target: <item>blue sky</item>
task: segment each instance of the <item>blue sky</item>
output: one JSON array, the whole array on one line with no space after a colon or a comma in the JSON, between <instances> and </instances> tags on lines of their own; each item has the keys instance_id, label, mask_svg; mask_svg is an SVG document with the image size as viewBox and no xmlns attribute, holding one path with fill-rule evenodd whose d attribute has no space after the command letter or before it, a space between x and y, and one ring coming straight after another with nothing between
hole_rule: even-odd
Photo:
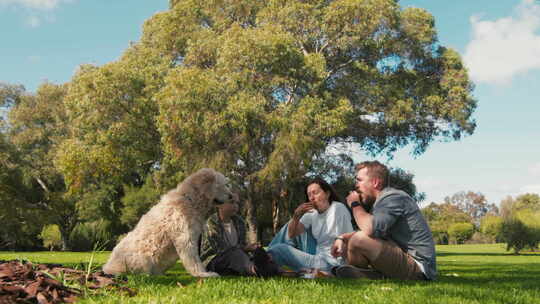
<instances>
[{"instance_id":1,"label":"blue sky","mask_svg":"<svg viewBox=\"0 0 540 304\"><path fill-rule=\"evenodd\" d=\"M462 55L476 86L474 94L480 105L474 115L478 125L474 134L457 142L433 143L425 153L415 158L411 157L408 149L400 150L390 162L384 156L378 159L392 166L401 167L414 173L419 190L427 194L427 202L440 202L447 196L459 191L481 192L494 204L508 195L515 196L522 193L540 193L540 75L540 1L526 0L457 0L453 1L419 0L402 0L400 5L424 8L434 15L441 44L454 48ZM78 65L84 63L103 64L117 59L131 42L139 40L143 22L156 12L168 9L168 0L95 0L91 1L73 0L0 0L0 82L22 84L31 92L45 80L57 83L69 81ZM355 160L366 159L361 153L355 153Z\"/></svg>"}]
</instances>

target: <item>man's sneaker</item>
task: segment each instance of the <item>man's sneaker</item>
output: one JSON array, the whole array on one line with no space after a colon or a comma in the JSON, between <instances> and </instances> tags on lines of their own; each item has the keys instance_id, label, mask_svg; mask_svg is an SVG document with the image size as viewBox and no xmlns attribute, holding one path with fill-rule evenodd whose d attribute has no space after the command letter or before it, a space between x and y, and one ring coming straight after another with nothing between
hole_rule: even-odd
<instances>
[{"instance_id":1,"label":"man's sneaker","mask_svg":"<svg viewBox=\"0 0 540 304\"><path fill-rule=\"evenodd\" d=\"M373 269L367 268L360 268L350 265L344 265L333 268L331 273L334 273L336 277L341 278L345 278L356 279L360 278L373 279L382 279L385 277L381 273Z\"/></svg>"}]
</instances>

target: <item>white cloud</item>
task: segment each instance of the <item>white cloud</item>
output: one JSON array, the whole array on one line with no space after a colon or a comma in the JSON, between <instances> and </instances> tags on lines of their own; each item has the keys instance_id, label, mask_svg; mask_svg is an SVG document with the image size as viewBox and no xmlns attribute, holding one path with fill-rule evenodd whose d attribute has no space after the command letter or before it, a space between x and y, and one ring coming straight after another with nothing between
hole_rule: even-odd
<instances>
[{"instance_id":1,"label":"white cloud","mask_svg":"<svg viewBox=\"0 0 540 304\"><path fill-rule=\"evenodd\" d=\"M540 178L540 162L533 164L529 169L529 173L534 176L539 176Z\"/></svg>"},{"instance_id":2,"label":"white cloud","mask_svg":"<svg viewBox=\"0 0 540 304\"><path fill-rule=\"evenodd\" d=\"M417 187L417 192L424 192L426 195L426 200L422 202L422 208L432 202L440 203L444 202L444 198L452 195L457 192L467 190L466 185L456 182L447 180L443 180L437 177L433 176L415 176L414 182Z\"/></svg>"},{"instance_id":3,"label":"white cloud","mask_svg":"<svg viewBox=\"0 0 540 304\"><path fill-rule=\"evenodd\" d=\"M533 193L540 194L540 184L534 184L530 185L527 185L520 188L520 194L529 193Z\"/></svg>"},{"instance_id":4,"label":"white cloud","mask_svg":"<svg viewBox=\"0 0 540 304\"><path fill-rule=\"evenodd\" d=\"M0 0L0 5L14 5L35 9L43 9L48 10L56 8L60 3L65 2L70 2L73 0Z\"/></svg>"},{"instance_id":5,"label":"white cloud","mask_svg":"<svg viewBox=\"0 0 540 304\"><path fill-rule=\"evenodd\" d=\"M540 34L537 33L540 28L540 4L532 0L523 0L519 5L515 7L513 15L492 21L488 20L482 20L478 15L470 18L472 26L473 35L472 39L466 47L464 61L469 69L472 80L477 82L494 83L508 83L516 75L524 73L530 70L540 69Z\"/></svg>"},{"instance_id":6,"label":"white cloud","mask_svg":"<svg viewBox=\"0 0 540 304\"><path fill-rule=\"evenodd\" d=\"M75 2L77 0L0 0L0 9L5 8L11 8L15 13L20 14L25 25L34 28L38 27L46 23L51 23L55 21L54 11L62 4Z\"/></svg>"}]
</instances>

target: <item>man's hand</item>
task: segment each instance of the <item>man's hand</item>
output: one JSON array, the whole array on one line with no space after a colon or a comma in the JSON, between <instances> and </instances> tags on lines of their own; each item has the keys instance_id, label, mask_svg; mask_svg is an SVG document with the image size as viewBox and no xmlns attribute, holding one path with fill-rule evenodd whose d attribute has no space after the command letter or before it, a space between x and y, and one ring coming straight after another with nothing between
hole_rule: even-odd
<instances>
[{"instance_id":1,"label":"man's hand","mask_svg":"<svg viewBox=\"0 0 540 304\"><path fill-rule=\"evenodd\" d=\"M342 238L340 237L335 240L331 249L331 255L336 258L342 256L346 253L347 247L346 241Z\"/></svg>"},{"instance_id":2,"label":"man's hand","mask_svg":"<svg viewBox=\"0 0 540 304\"><path fill-rule=\"evenodd\" d=\"M295 209L293 217L294 219L298 220L306 213L314 209L313 204L309 202L307 202L300 205Z\"/></svg>"},{"instance_id":3,"label":"man's hand","mask_svg":"<svg viewBox=\"0 0 540 304\"><path fill-rule=\"evenodd\" d=\"M355 201L360 202L360 196L358 192L353 190L354 191L350 191L346 199L347 204L350 208L351 207L351 203Z\"/></svg>"}]
</instances>

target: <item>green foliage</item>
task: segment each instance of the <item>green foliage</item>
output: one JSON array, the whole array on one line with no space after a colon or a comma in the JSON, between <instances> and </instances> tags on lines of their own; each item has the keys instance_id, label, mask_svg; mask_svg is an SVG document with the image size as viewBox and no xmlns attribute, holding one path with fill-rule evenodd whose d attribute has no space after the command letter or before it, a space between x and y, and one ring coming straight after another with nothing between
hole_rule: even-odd
<instances>
[{"instance_id":1,"label":"green foliage","mask_svg":"<svg viewBox=\"0 0 540 304\"><path fill-rule=\"evenodd\" d=\"M56 85L46 82L39 86L35 94L26 93L23 87L4 91L4 95L10 95L9 99L12 100L8 116L9 127L6 131L6 136L16 152L16 157L12 161L12 165L16 166L22 178L23 187L18 187L18 193L25 193L19 205L25 214L31 209L43 222L58 225L62 236L64 250L70 246L67 242L69 233L78 220L75 208L75 202L66 193L66 188L63 177L54 165L54 160L58 145L66 137L68 123L63 102L67 89L67 85Z\"/></svg>"},{"instance_id":2,"label":"green foliage","mask_svg":"<svg viewBox=\"0 0 540 304\"><path fill-rule=\"evenodd\" d=\"M524 249L536 249L540 241L540 196L536 194L524 194L515 198L509 197L501 202L502 215L504 220L502 227L502 235L507 244L507 250L512 250L517 254Z\"/></svg>"},{"instance_id":3,"label":"green foliage","mask_svg":"<svg viewBox=\"0 0 540 304\"><path fill-rule=\"evenodd\" d=\"M435 242L438 244L448 244L448 241L462 243L469 239L478 228L480 224L481 219L487 215L494 216L499 212L498 208L493 204L487 202L484 195L470 191L461 191L445 198L444 203L440 204L432 203L422 209L422 213L431 227ZM464 223L471 223L473 225L473 230L463 235L455 229L465 229ZM477 235L477 241L483 242L492 235L483 233L486 235ZM495 235L492 239L495 240ZM455 224L460 223L460 225Z\"/></svg>"},{"instance_id":4,"label":"green foliage","mask_svg":"<svg viewBox=\"0 0 540 304\"><path fill-rule=\"evenodd\" d=\"M424 216L428 222L433 234L434 240L437 244L447 244L450 240L449 233L448 231L451 225L457 223L472 223L472 218L457 206L449 202L438 204L432 202L421 210Z\"/></svg>"},{"instance_id":5,"label":"green foliage","mask_svg":"<svg viewBox=\"0 0 540 304\"><path fill-rule=\"evenodd\" d=\"M405 170L401 168L391 168L389 176L389 185L394 188L399 189L407 193L418 203L422 202L425 198L425 193L421 192L418 192L416 186L413 181L414 174Z\"/></svg>"},{"instance_id":6,"label":"green foliage","mask_svg":"<svg viewBox=\"0 0 540 304\"><path fill-rule=\"evenodd\" d=\"M156 113L156 104L151 99L154 72L152 67L141 67L140 65L151 65L155 63L150 56L144 63L138 61L141 55L135 47L128 50L122 60L100 67L82 66L72 80L65 102L67 119L70 123L70 134L62 143L56 158L57 165L66 178L66 181L73 191L84 192L86 187L98 184L120 185L124 182L132 182L134 177L144 176L157 159L156 158L160 153L159 135L156 130L154 120Z\"/></svg>"},{"instance_id":7,"label":"green foliage","mask_svg":"<svg viewBox=\"0 0 540 304\"><path fill-rule=\"evenodd\" d=\"M144 185L140 188L132 186L125 186L124 189L125 194L122 199L122 203L123 205L120 219L122 223L128 226L130 230L134 228L141 216L147 212L152 206L158 202L160 194L153 181L152 176L148 176Z\"/></svg>"},{"instance_id":8,"label":"green foliage","mask_svg":"<svg viewBox=\"0 0 540 304\"><path fill-rule=\"evenodd\" d=\"M515 200L514 207L513 205L514 210L523 210L540 211L540 195L538 194L528 193L516 197Z\"/></svg>"},{"instance_id":9,"label":"green foliage","mask_svg":"<svg viewBox=\"0 0 540 304\"><path fill-rule=\"evenodd\" d=\"M491 237L495 241L502 241L502 235L503 223L504 221L502 217L498 216L489 215L482 218L480 228L481 233Z\"/></svg>"},{"instance_id":10,"label":"green foliage","mask_svg":"<svg viewBox=\"0 0 540 304\"><path fill-rule=\"evenodd\" d=\"M474 228L473 224L469 223L453 223L448 229L448 235L451 241L457 244L462 244L464 243L471 238L474 232Z\"/></svg>"},{"instance_id":11,"label":"green foliage","mask_svg":"<svg viewBox=\"0 0 540 304\"><path fill-rule=\"evenodd\" d=\"M433 221L429 223L429 224L435 244L442 244L444 245L449 244L448 225L449 224L438 221Z\"/></svg>"},{"instance_id":12,"label":"green foliage","mask_svg":"<svg viewBox=\"0 0 540 304\"><path fill-rule=\"evenodd\" d=\"M493 244L497 242L495 238L493 236L482 233L483 232L475 231L472 236L469 240L464 243L468 244Z\"/></svg>"},{"instance_id":13,"label":"green foliage","mask_svg":"<svg viewBox=\"0 0 540 304\"><path fill-rule=\"evenodd\" d=\"M56 162L71 190L77 192L95 191L90 186L109 185L119 190L123 184L140 186L149 174L154 176L157 189L164 191L198 168L211 166L226 173L241 186L249 210L255 210L257 202L270 202L253 196L269 187L274 197L287 190L287 185L310 174L319 175L316 162L331 144L356 142L368 153L391 153L410 143L418 155L434 140L445 138L457 139L474 131L475 123L471 116L477 104L471 97L472 86L458 53L438 45L433 17L423 9L401 9L395 0L349 1L203 1L181 0L171 2L169 10L155 15L145 22L140 42L132 44L119 60L102 66L82 66L71 81L65 102L70 131L56 155Z\"/></svg>"},{"instance_id":14,"label":"green foliage","mask_svg":"<svg viewBox=\"0 0 540 304\"><path fill-rule=\"evenodd\" d=\"M59 226L66 247L67 236L80 220L91 221L103 219L110 223L109 231L119 234L146 210L157 193L170 189L189 174L202 167L215 167L236 182L246 202L249 226L253 229L258 211L278 214L273 206L290 204L298 196L297 183L312 175L332 175L346 185L346 173L330 163L336 160L323 160L329 147L343 143L357 145L368 154L393 153L402 146L412 145L415 154L422 154L431 142L441 139L458 139L474 132L476 124L471 116L477 105L471 94L473 88L458 53L438 44L433 15L419 8L402 9L394 0L284 1L214 1L179 0L170 2L170 9L156 14L145 22L141 40L129 46L119 60L100 66L82 65L67 85L42 84L36 94L27 94L21 86L0 85L0 107L10 107L9 124L2 122L0 129L6 130L7 142L15 146L6 166L19 166L14 178L31 190L14 200L47 210L45 221ZM412 186L412 174L395 171L404 181L402 187L419 201L423 198ZM151 188L143 186L149 177L155 182Z\"/></svg>"},{"instance_id":15,"label":"green foliage","mask_svg":"<svg viewBox=\"0 0 540 304\"><path fill-rule=\"evenodd\" d=\"M120 200L121 194L114 186L102 185L99 187L92 187L95 189L89 189L81 196L79 198L77 202L77 210L82 219L86 221L95 221L104 218L109 220L119 218L120 209Z\"/></svg>"},{"instance_id":16,"label":"green foliage","mask_svg":"<svg viewBox=\"0 0 540 304\"><path fill-rule=\"evenodd\" d=\"M513 250L515 254L519 254L519 252L526 248L533 249L537 248L539 242L538 237L538 233L526 225L520 220L517 218L512 218L507 220L503 223L502 230L503 236L507 244L507 250Z\"/></svg>"},{"instance_id":17,"label":"green foliage","mask_svg":"<svg viewBox=\"0 0 540 304\"><path fill-rule=\"evenodd\" d=\"M458 209L469 215L472 220L472 223L477 227L479 227L481 218L487 214L497 215L499 211L497 207L493 204L488 203L484 195L479 192L467 191L468 192L463 191L455 193L451 196L445 197L445 202L455 205Z\"/></svg>"},{"instance_id":18,"label":"green foliage","mask_svg":"<svg viewBox=\"0 0 540 304\"><path fill-rule=\"evenodd\" d=\"M8 109L13 106L19 103L21 98L25 95L25 90L24 86L20 85L14 85L6 83L0 82L0 109ZM4 116L0 117L0 121L4 120Z\"/></svg>"},{"instance_id":19,"label":"green foliage","mask_svg":"<svg viewBox=\"0 0 540 304\"><path fill-rule=\"evenodd\" d=\"M70 235L70 242L73 251L91 251L97 249L112 249L115 244L111 241L114 239L111 230L111 223L104 220L98 220L91 222L85 222L77 224Z\"/></svg>"},{"instance_id":20,"label":"green foliage","mask_svg":"<svg viewBox=\"0 0 540 304\"><path fill-rule=\"evenodd\" d=\"M12 250L17 249L36 249L41 247L41 243L38 237L43 224L43 219L41 214L43 207L39 203L42 198L37 190L38 186L27 179L24 172L19 165L21 157L16 147L10 142L8 137L2 132L0 132L0 222L3 226L0 230L0 248Z\"/></svg>"},{"instance_id":21,"label":"green foliage","mask_svg":"<svg viewBox=\"0 0 540 304\"><path fill-rule=\"evenodd\" d=\"M60 230L58 226L59 225L48 225L44 226L40 234L40 238L42 239L44 247L50 249L51 251L60 249L62 246L62 239Z\"/></svg>"}]
</instances>

